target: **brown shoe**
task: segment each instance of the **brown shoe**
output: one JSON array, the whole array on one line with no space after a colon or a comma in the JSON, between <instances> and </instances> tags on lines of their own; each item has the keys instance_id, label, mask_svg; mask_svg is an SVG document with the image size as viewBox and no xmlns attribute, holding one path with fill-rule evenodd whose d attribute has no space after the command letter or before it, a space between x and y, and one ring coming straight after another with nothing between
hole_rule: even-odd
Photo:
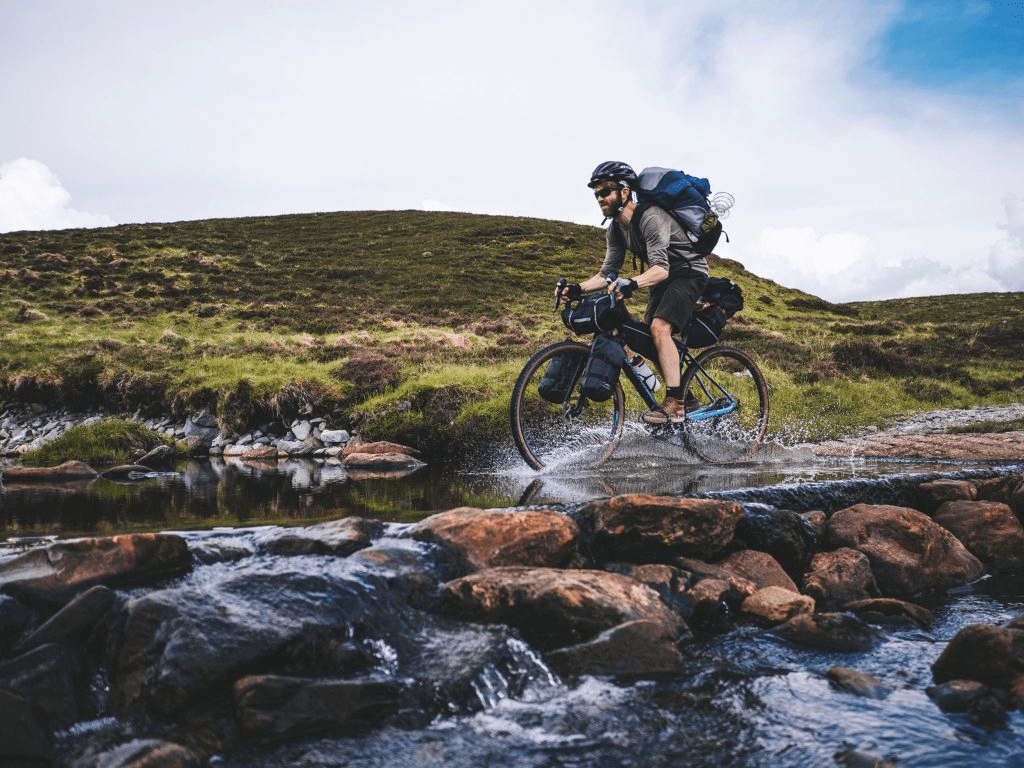
<instances>
[{"instance_id":1,"label":"brown shoe","mask_svg":"<svg viewBox=\"0 0 1024 768\"><path fill-rule=\"evenodd\" d=\"M683 404L677 399L673 397L667 396L661 406L643 415L643 419L646 423L654 425L661 425L670 423L677 424L685 421L686 415L686 411Z\"/></svg>"}]
</instances>

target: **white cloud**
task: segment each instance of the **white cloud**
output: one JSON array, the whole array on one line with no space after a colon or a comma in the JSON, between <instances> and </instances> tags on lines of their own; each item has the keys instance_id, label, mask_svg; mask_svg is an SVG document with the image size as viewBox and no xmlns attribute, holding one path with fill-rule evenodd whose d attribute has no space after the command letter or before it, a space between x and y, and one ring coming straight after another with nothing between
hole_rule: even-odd
<instances>
[{"instance_id":1,"label":"white cloud","mask_svg":"<svg viewBox=\"0 0 1024 768\"><path fill-rule=\"evenodd\" d=\"M1024 291L1024 199L1010 193L1004 200L1007 218L1006 228L1009 236L992 246L989 259L989 273L1000 280L1005 290Z\"/></svg>"},{"instance_id":2,"label":"white cloud","mask_svg":"<svg viewBox=\"0 0 1024 768\"><path fill-rule=\"evenodd\" d=\"M23 230L45 230L87 227L109 226L114 223L109 217L82 212L70 207L71 196L54 173L41 162L24 157L0 164L0 232L9 232Z\"/></svg>"}]
</instances>

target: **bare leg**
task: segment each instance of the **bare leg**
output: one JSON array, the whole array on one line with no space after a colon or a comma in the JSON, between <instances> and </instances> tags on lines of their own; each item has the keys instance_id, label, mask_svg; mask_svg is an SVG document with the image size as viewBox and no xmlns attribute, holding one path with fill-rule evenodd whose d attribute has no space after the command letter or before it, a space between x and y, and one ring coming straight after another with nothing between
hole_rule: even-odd
<instances>
[{"instance_id":1,"label":"bare leg","mask_svg":"<svg viewBox=\"0 0 1024 768\"><path fill-rule=\"evenodd\" d=\"M655 317L650 325L654 343L658 352L659 366L667 388L679 386L681 376L679 352L672 337L672 326L662 318Z\"/></svg>"}]
</instances>

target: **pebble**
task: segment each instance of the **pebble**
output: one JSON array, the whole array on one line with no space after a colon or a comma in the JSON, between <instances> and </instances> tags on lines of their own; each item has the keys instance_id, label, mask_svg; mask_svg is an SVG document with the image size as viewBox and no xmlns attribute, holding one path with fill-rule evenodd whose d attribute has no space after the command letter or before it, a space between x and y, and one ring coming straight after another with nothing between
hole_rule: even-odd
<instances>
[{"instance_id":1,"label":"pebble","mask_svg":"<svg viewBox=\"0 0 1024 768\"><path fill-rule=\"evenodd\" d=\"M0 404L0 457L16 457L57 439L73 426L94 423L105 418L119 417L138 422L157 432L177 440L192 436L201 438L209 447L211 455L229 454L240 449L275 447L280 457L336 456L352 437L347 430L330 428L323 419L299 419L287 427L281 424L267 424L244 434L236 434L218 427L215 419L204 413L194 414L179 422L163 416L144 418L138 411L134 414L109 414L98 411L74 412L59 408L49 408L37 403L12 402Z\"/></svg>"}]
</instances>

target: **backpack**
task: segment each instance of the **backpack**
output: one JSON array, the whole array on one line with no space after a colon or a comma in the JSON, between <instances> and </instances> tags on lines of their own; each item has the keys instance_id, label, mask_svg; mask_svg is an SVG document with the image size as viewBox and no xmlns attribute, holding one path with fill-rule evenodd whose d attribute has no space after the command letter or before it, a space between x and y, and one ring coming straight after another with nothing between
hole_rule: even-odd
<instances>
[{"instance_id":1,"label":"backpack","mask_svg":"<svg viewBox=\"0 0 1024 768\"><path fill-rule=\"evenodd\" d=\"M743 308L744 303L741 287L730 279L711 277L708 282L698 302L709 305L696 312L691 319L682 337L685 344L690 348L705 347L714 344L719 338L728 319Z\"/></svg>"},{"instance_id":2,"label":"backpack","mask_svg":"<svg viewBox=\"0 0 1024 768\"><path fill-rule=\"evenodd\" d=\"M685 230L699 255L704 256L711 254L723 233L720 218L726 215L732 204L732 196L719 192L712 203L710 184L707 179L691 176L681 171L655 167L641 170L635 185L639 208L655 205L666 210ZM634 213L632 221L634 242L642 242L639 231L639 222L642 214L641 210ZM642 268L646 260L646 254L640 254Z\"/></svg>"},{"instance_id":3,"label":"backpack","mask_svg":"<svg viewBox=\"0 0 1024 768\"><path fill-rule=\"evenodd\" d=\"M621 368L627 363L627 357L623 343L615 336L605 333L596 335L591 344L591 349L580 385L581 394L593 401L603 402L611 398L615 390Z\"/></svg>"}]
</instances>

